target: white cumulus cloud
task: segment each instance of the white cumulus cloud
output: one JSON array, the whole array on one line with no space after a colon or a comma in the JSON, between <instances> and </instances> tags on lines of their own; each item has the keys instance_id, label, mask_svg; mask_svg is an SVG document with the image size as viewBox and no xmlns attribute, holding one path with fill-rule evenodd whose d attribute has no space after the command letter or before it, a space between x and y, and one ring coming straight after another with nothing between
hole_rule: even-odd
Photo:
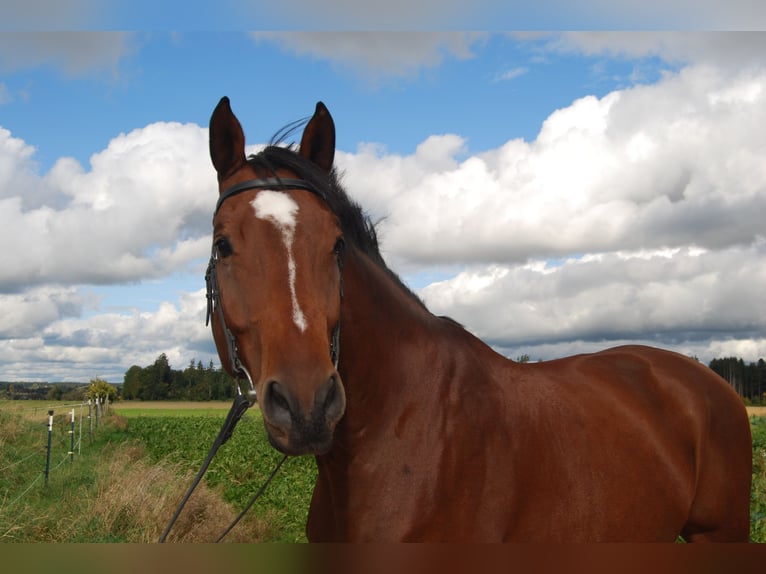
<instances>
[{"instance_id":1,"label":"white cumulus cloud","mask_svg":"<svg viewBox=\"0 0 766 574\"><path fill-rule=\"evenodd\" d=\"M44 175L37 175L33 160L33 149L4 130L0 131L0 236L6 245L19 245L18 249L5 249L0 256L0 291L53 282L65 284L124 282L169 275L205 255L208 245L210 210L216 194L215 176L208 158L207 130L192 124L157 123L114 138L106 149L91 157L89 171L72 158L62 158Z\"/></svg>"},{"instance_id":2,"label":"white cumulus cloud","mask_svg":"<svg viewBox=\"0 0 766 574\"><path fill-rule=\"evenodd\" d=\"M581 98L551 113L533 140L511 139L495 149L473 152L460 134L431 135L409 155L394 154L376 142L361 142L355 150L339 150L336 157L349 193L377 219L385 255L395 270L425 286L418 291L434 312L451 316L513 358L525 352L535 360L602 348L620 342L647 342L708 359L733 354L751 361L766 355L766 312L761 300L766 288L766 161L766 131L766 69L755 56L734 67L737 52L723 36L715 50L649 84ZM0 361L5 379L81 379L84 372L118 381L130 364L149 365L164 350L177 369L196 357L206 362L216 352L204 323L205 292L182 290L176 301L159 303L154 310L104 309L97 286L139 283L190 271L200 276L210 245L210 218L216 192L214 172L209 164L207 130L194 124L156 123L117 136L86 165L61 157L47 173L40 173L33 146L0 127L0 238L6 247L0 255ZM659 44L667 59L693 60L696 35L672 41L634 37L618 41L601 37L571 36L554 48L605 53L655 54ZM456 38L455 55L471 46ZM422 63L435 44L424 43ZM748 37L742 45L757 45L761 38Z\"/></svg>"},{"instance_id":3,"label":"white cumulus cloud","mask_svg":"<svg viewBox=\"0 0 766 574\"><path fill-rule=\"evenodd\" d=\"M464 158L464 142L457 136L441 136L427 141L411 156L397 158L374 146L364 146L356 156L345 158L350 189L359 189L363 197L385 204L388 212L382 228L388 250L401 260L422 264L453 262L521 262L531 258L561 257L567 254L694 245L705 248L720 248L751 243L764 233L762 214L766 209L766 165L763 161L766 133L751 128L766 120L766 72L745 73L731 81L707 66L686 69L655 84L610 93L601 99L589 95L549 115L535 141L511 140L499 148ZM355 180L354 170L369 170L373 164L383 177Z\"/></svg>"},{"instance_id":4,"label":"white cumulus cloud","mask_svg":"<svg viewBox=\"0 0 766 574\"><path fill-rule=\"evenodd\" d=\"M284 50L330 62L349 69L370 80L375 80L385 75L412 75L424 68L435 67L447 57L462 59L473 57L473 47L487 36L483 33L453 32L416 32L400 31L396 32L352 31L292 31L288 32L253 32L252 37L259 42L266 41L276 43Z\"/></svg>"},{"instance_id":5,"label":"white cumulus cloud","mask_svg":"<svg viewBox=\"0 0 766 574\"><path fill-rule=\"evenodd\" d=\"M738 351L751 361L766 354L766 317L761 300L766 284L763 264L766 238L766 135L755 127L766 121L766 71L749 67L734 76L709 65L697 65L666 76L659 82L613 92L603 97L586 96L549 115L535 141L511 140L496 149L468 155L464 140L455 134L430 138L410 156L393 155L377 145L362 145L356 154L341 155L347 183L382 218L381 233L389 259L411 277L428 276L428 270L453 269L458 262L466 269L423 288L420 294L436 313L450 315L509 354L531 352L546 358L623 341L641 341L682 350L709 360L725 350Z\"/></svg>"}]
</instances>

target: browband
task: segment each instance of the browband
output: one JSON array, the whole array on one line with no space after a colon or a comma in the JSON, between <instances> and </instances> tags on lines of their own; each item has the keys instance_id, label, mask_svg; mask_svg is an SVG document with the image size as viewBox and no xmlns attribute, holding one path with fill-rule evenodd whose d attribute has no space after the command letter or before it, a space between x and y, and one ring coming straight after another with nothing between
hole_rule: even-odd
<instances>
[{"instance_id":1,"label":"browband","mask_svg":"<svg viewBox=\"0 0 766 574\"><path fill-rule=\"evenodd\" d=\"M225 200L233 196L248 190L255 189L304 189L316 194L322 196L315 187L306 180L294 178L285 178L273 177L248 180L234 185L225 190L220 196L216 205L214 216L218 211Z\"/></svg>"}]
</instances>

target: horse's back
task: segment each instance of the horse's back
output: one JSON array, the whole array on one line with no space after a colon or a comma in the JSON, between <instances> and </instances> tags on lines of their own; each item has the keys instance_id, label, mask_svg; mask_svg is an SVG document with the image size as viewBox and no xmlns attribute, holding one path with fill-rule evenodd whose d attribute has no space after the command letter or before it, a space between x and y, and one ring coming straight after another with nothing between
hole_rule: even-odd
<instances>
[{"instance_id":1,"label":"horse's back","mask_svg":"<svg viewBox=\"0 0 766 574\"><path fill-rule=\"evenodd\" d=\"M704 365L676 353L640 346L628 346L559 360L511 367L508 384L510 424L518 436L514 442L515 488L527 492L530 502L516 501L529 510L510 518L508 538L582 540L672 540L681 532L687 540L747 540L749 531L749 502L751 471L751 441L748 417L742 401L725 381ZM520 458L528 468L519 468Z\"/></svg>"}]
</instances>

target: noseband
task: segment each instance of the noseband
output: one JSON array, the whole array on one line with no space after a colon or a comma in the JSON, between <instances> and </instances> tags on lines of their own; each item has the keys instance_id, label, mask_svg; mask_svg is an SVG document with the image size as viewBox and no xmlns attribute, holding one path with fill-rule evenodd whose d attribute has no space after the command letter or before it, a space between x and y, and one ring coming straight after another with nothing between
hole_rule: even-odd
<instances>
[{"instance_id":1,"label":"noseband","mask_svg":"<svg viewBox=\"0 0 766 574\"><path fill-rule=\"evenodd\" d=\"M223 331L230 363L231 372L241 379L247 379L249 386L246 397L250 405L257 401L257 395L254 382L249 372L240 359L238 354L236 338L226 324L222 304L219 286L217 280L216 265L219 259L219 253L214 243L205 276L207 305L206 326L210 324L211 317L215 311ZM246 191L256 189L303 189L313 193L325 201L324 195L314 186L304 179L272 177L249 180L234 185L225 190L220 196L214 213L214 217L227 199ZM339 358L339 343L340 321L339 320L332 332L330 344L330 358L337 371ZM337 260L339 267L342 271L342 261L338 255ZM238 396L243 394L238 384L236 388ZM342 276L341 277L340 295L343 299Z\"/></svg>"}]
</instances>

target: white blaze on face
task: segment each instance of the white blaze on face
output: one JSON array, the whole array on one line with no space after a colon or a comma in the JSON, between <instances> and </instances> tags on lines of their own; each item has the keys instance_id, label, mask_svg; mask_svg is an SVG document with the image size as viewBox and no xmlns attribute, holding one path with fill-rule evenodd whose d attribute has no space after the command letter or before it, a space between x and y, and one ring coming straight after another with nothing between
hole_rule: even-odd
<instances>
[{"instance_id":1,"label":"white blaze on face","mask_svg":"<svg viewBox=\"0 0 766 574\"><path fill-rule=\"evenodd\" d=\"M292 246L296 224L296 218L299 208L296 202L286 193L270 190L263 190L258 193L251 203L254 209L256 217L273 223L280 231L286 248L288 260L288 282L291 295L293 311L293 320L300 331L304 332L307 326L306 320L297 300L295 285L296 275L296 266L293 255Z\"/></svg>"}]
</instances>

